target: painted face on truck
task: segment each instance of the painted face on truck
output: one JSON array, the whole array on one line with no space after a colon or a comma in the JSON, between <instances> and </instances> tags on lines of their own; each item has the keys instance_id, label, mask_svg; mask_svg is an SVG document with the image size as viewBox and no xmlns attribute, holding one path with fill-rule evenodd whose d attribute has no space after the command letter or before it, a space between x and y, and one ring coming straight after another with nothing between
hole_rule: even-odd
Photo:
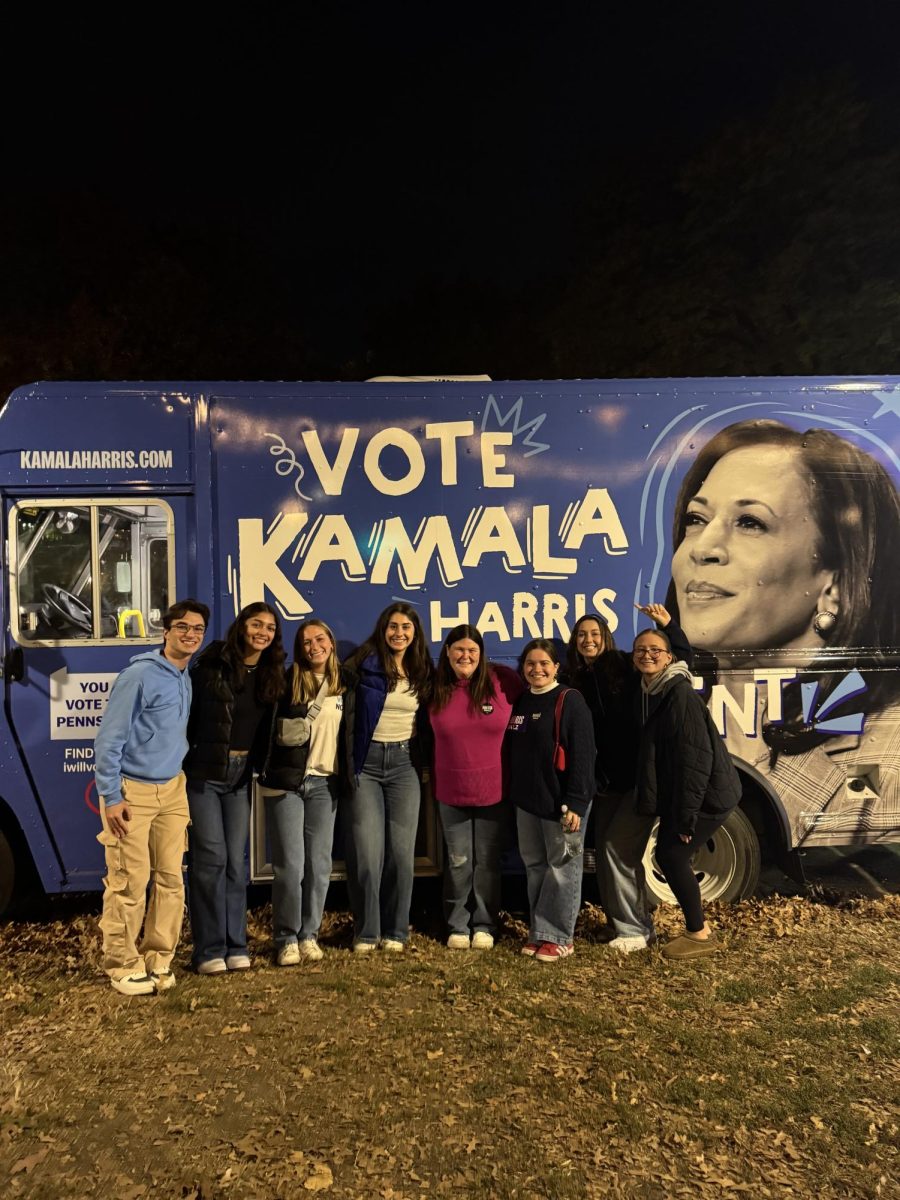
<instances>
[{"instance_id":1,"label":"painted face on truck","mask_svg":"<svg viewBox=\"0 0 900 1200\"><path fill-rule=\"evenodd\" d=\"M683 539L673 555L672 570L682 628L693 647L716 650L812 648L821 645L811 625L818 608L834 606L834 572L823 568L819 549L820 535L813 512L811 484L793 449L771 445L738 448L722 457L713 467L686 508Z\"/></svg>"}]
</instances>

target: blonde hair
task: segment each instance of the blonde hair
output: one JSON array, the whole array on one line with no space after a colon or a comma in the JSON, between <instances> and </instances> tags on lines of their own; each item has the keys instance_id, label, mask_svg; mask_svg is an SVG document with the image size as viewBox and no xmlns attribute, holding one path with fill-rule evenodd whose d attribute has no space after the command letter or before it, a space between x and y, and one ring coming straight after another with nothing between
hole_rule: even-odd
<instances>
[{"instance_id":1,"label":"blonde hair","mask_svg":"<svg viewBox=\"0 0 900 1200\"><path fill-rule=\"evenodd\" d=\"M328 686L326 695L342 695L345 689L341 681L339 660L337 656L336 641L333 631L325 622L319 619L309 619L299 626L294 641L291 691L293 704L311 703L318 693L320 685L312 669L305 656L303 648L303 636L307 628L314 626L322 629L331 640L331 651L325 666L324 674Z\"/></svg>"}]
</instances>

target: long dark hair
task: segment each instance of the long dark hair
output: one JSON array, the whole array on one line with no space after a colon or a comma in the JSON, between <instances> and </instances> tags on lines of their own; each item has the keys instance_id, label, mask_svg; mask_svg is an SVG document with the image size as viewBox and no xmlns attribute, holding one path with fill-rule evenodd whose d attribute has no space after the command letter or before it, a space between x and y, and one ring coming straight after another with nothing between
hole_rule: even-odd
<instances>
[{"instance_id":1,"label":"long dark hair","mask_svg":"<svg viewBox=\"0 0 900 1200\"><path fill-rule=\"evenodd\" d=\"M414 639L403 655L403 665L410 689L420 703L427 703L430 698L434 673L434 667L427 646L420 618L415 608L405 602L397 602L384 609L378 618L373 632L351 657L350 666L358 667L368 656L375 655L387 679L389 692L395 690L400 678L393 656L389 651L386 640L386 631L391 615L398 613L408 618L414 626Z\"/></svg>"},{"instance_id":2,"label":"long dark hair","mask_svg":"<svg viewBox=\"0 0 900 1200\"><path fill-rule=\"evenodd\" d=\"M598 613L585 613L574 625L567 647L566 661L568 678L573 682L581 683L593 673L602 676L606 683L609 691L614 693L619 691L631 673L632 669L621 652L617 649L615 641L606 621ZM580 626L587 621L595 621L601 630L602 649L595 662L589 663L580 654L577 649L577 634Z\"/></svg>"},{"instance_id":3,"label":"long dark hair","mask_svg":"<svg viewBox=\"0 0 900 1200\"><path fill-rule=\"evenodd\" d=\"M770 445L791 450L809 480L817 538L816 550L823 568L834 571L839 603L837 618L820 655L802 670L807 677L818 673L822 698L840 681L842 670L870 668L866 693L855 701L874 712L900 697L900 672L885 668L900 651L900 612L894 596L897 564L900 559L900 497L887 471L868 454L832 431L814 428L801 432L772 419L738 422L719 432L704 446L682 482L676 504L673 529L673 554L685 537L687 507L716 463L734 449ZM784 687L786 727L800 722L801 704L799 683ZM719 663L711 653L697 655L696 669L707 676L716 671ZM667 593L666 607L680 623L674 581ZM777 730L770 729L766 739L771 745L779 740Z\"/></svg>"},{"instance_id":4,"label":"long dark hair","mask_svg":"<svg viewBox=\"0 0 900 1200\"><path fill-rule=\"evenodd\" d=\"M266 705L277 702L285 690L285 651L283 646L280 621L277 612L265 602L254 602L244 607L226 633L224 641L214 649L211 645L200 657L200 661L212 652L226 663L239 687L243 676L243 666L246 650L244 635L245 626L248 620L263 613L271 615L275 621L275 635L272 642L261 654L257 668L253 675L256 699Z\"/></svg>"},{"instance_id":5,"label":"long dark hair","mask_svg":"<svg viewBox=\"0 0 900 1200\"><path fill-rule=\"evenodd\" d=\"M458 642L467 639L476 643L479 649L479 664L469 680L468 695L470 712L477 713L485 703L495 697L494 677L485 655L482 635L476 627L468 624L459 624L448 633L441 650L435 674L432 707L433 711L440 711L448 704L458 680L449 662L449 648Z\"/></svg>"}]
</instances>

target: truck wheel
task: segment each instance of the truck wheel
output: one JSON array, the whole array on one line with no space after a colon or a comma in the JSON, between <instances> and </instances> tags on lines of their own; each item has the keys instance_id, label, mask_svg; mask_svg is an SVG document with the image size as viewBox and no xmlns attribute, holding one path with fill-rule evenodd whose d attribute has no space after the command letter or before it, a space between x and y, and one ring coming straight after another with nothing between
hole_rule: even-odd
<instances>
[{"instance_id":1,"label":"truck wheel","mask_svg":"<svg viewBox=\"0 0 900 1200\"><path fill-rule=\"evenodd\" d=\"M740 808L735 808L729 815L725 822L695 854L693 864L704 904L713 900L736 901L753 896L759 881L761 862L760 844L754 827ZM655 826L643 859L650 902L678 904L656 862L655 855L657 830Z\"/></svg>"},{"instance_id":2,"label":"truck wheel","mask_svg":"<svg viewBox=\"0 0 900 1200\"><path fill-rule=\"evenodd\" d=\"M9 908L12 900L15 888L15 862L11 845L0 829L0 915L5 914Z\"/></svg>"}]
</instances>

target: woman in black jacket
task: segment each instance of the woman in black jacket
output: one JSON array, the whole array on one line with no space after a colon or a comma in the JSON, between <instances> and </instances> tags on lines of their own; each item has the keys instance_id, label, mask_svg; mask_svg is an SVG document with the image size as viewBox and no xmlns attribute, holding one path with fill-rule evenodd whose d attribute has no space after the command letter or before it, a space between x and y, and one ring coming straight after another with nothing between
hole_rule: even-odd
<instances>
[{"instance_id":1,"label":"woman in black jacket","mask_svg":"<svg viewBox=\"0 0 900 1200\"><path fill-rule=\"evenodd\" d=\"M278 616L268 604L257 602L244 607L222 641L215 641L201 654L191 672L192 702L188 728L189 751L184 763L191 820L188 869L189 905L193 940L193 964L200 975L250 968L247 946L246 872L245 859L250 817L250 785L254 769L264 771L273 735L276 704L284 689L284 654Z\"/></svg>"},{"instance_id":2,"label":"woman in black jacket","mask_svg":"<svg viewBox=\"0 0 900 1200\"><path fill-rule=\"evenodd\" d=\"M635 785L640 729L636 703L641 676L635 671L631 654L618 650L607 624L599 615L591 613L580 618L575 624L568 648L569 677L573 685L581 692L592 714L596 747L596 796L593 808L593 828L598 885L602 906L615 935L607 944L612 950L625 953L644 949L656 939L647 896L643 858L654 823L636 810ZM691 646L662 604L635 605L667 633L677 658L692 662Z\"/></svg>"},{"instance_id":3,"label":"woman in black jacket","mask_svg":"<svg viewBox=\"0 0 900 1200\"><path fill-rule=\"evenodd\" d=\"M301 624L295 636L292 667L288 671L285 694L278 707L275 740L267 769L260 780L265 800L274 874L272 895L274 943L279 967L323 958L318 939L331 871L334 830L339 798L349 790L348 731L352 729L354 693L350 676L340 668L333 631L322 620L312 619Z\"/></svg>"},{"instance_id":4,"label":"woman in black jacket","mask_svg":"<svg viewBox=\"0 0 900 1200\"><path fill-rule=\"evenodd\" d=\"M674 660L670 641L661 631L647 630L637 636L632 654L642 681L640 694L642 733L638 754L637 809L650 820L659 817L656 860L684 913L686 932L663 947L664 956L677 959L695 958L714 952L719 944L704 918L699 886L691 865L692 855L724 822L729 812L740 802L742 792L739 776L701 698L693 688L689 668Z\"/></svg>"}]
</instances>

